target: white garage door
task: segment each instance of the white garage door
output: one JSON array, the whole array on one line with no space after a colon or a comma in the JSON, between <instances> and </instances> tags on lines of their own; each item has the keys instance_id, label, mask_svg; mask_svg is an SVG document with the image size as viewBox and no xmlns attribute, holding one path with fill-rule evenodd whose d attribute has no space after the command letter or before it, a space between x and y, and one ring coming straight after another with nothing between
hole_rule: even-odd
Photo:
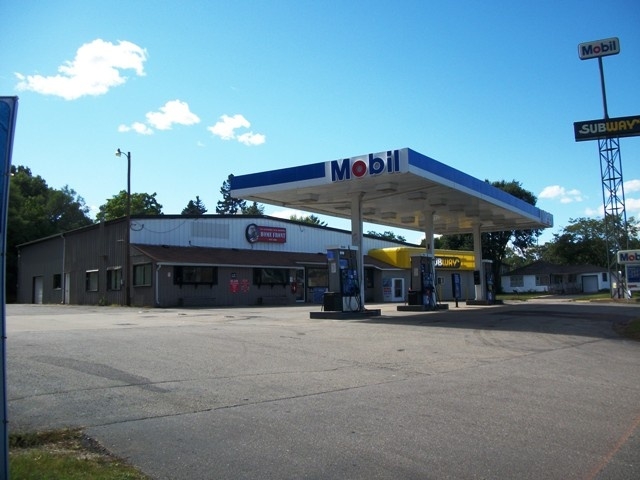
<instances>
[{"instance_id":1,"label":"white garage door","mask_svg":"<svg viewBox=\"0 0 640 480\"><path fill-rule=\"evenodd\" d=\"M38 276L33 278L33 303L38 304L43 304L43 276Z\"/></svg>"},{"instance_id":2,"label":"white garage door","mask_svg":"<svg viewBox=\"0 0 640 480\"><path fill-rule=\"evenodd\" d=\"M582 284L584 293L593 293L598 292L598 280L597 275L586 275L582 277Z\"/></svg>"}]
</instances>

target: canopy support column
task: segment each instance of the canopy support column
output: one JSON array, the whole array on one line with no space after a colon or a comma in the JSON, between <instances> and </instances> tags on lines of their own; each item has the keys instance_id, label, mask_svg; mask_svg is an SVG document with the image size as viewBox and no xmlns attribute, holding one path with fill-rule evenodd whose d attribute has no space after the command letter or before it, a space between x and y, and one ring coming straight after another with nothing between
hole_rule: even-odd
<instances>
[{"instance_id":1,"label":"canopy support column","mask_svg":"<svg viewBox=\"0 0 640 480\"><path fill-rule=\"evenodd\" d=\"M363 240L362 200L364 192L360 192L353 195L351 201L351 219L352 245L356 247L358 251L357 256L358 277L360 301L360 309L361 311L365 310L365 298L364 263Z\"/></svg>"},{"instance_id":2,"label":"canopy support column","mask_svg":"<svg viewBox=\"0 0 640 480\"><path fill-rule=\"evenodd\" d=\"M485 299L485 281L483 273L482 248L480 223L476 222L473 226L473 235L474 255L475 271L479 272L479 284L475 284L475 301L481 301Z\"/></svg>"},{"instance_id":3,"label":"canopy support column","mask_svg":"<svg viewBox=\"0 0 640 480\"><path fill-rule=\"evenodd\" d=\"M433 221L435 212L431 211L424 211L424 220L425 224L424 228L426 253L434 256L434 226Z\"/></svg>"},{"instance_id":4,"label":"canopy support column","mask_svg":"<svg viewBox=\"0 0 640 480\"><path fill-rule=\"evenodd\" d=\"M426 253L429 259L427 263L428 267L427 278L431 280L428 288L427 286L427 291L428 303L424 303L436 309L437 303L437 298L435 286L437 283L435 268L434 241L434 218L435 212L430 210L428 211L424 210L424 223L425 241Z\"/></svg>"}]
</instances>

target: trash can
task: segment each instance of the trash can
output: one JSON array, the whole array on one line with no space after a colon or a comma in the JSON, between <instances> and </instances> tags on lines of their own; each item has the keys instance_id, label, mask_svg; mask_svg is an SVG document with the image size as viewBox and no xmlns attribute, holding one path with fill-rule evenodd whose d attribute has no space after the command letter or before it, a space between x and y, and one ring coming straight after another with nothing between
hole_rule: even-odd
<instances>
[{"instance_id":1,"label":"trash can","mask_svg":"<svg viewBox=\"0 0 640 480\"><path fill-rule=\"evenodd\" d=\"M343 311L342 299L342 295L337 292L325 292L323 298L323 311Z\"/></svg>"},{"instance_id":2,"label":"trash can","mask_svg":"<svg viewBox=\"0 0 640 480\"><path fill-rule=\"evenodd\" d=\"M419 300L418 291L409 290L408 293L407 299L408 305L420 305Z\"/></svg>"}]
</instances>

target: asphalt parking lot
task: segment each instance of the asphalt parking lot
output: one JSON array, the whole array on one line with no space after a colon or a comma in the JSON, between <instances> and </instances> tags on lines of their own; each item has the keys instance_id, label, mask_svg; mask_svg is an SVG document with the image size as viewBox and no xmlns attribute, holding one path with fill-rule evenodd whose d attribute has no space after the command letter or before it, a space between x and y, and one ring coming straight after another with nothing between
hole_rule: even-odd
<instances>
[{"instance_id":1,"label":"asphalt parking lot","mask_svg":"<svg viewBox=\"0 0 640 480\"><path fill-rule=\"evenodd\" d=\"M155 479L627 479L640 478L640 343L621 338L612 330L613 323L640 317L638 305L590 304L551 300L490 307L464 307L429 313L397 312L394 305L376 305L383 315L363 320L310 319L309 314L320 306L219 309L173 309L24 305L7 305L7 362L10 429L14 431L80 427L116 455L125 458Z\"/></svg>"}]
</instances>

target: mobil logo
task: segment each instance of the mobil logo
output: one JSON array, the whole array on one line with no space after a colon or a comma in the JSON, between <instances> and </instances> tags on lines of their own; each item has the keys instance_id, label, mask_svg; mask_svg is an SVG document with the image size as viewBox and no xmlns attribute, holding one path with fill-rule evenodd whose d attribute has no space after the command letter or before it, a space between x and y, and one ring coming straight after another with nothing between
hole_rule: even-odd
<instances>
[{"instance_id":1,"label":"mobil logo","mask_svg":"<svg viewBox=\"0 0 640 480\"><path fill-rule=\"evenodd\" d=\"M617 37L589 42L579 44L579 58L583 60L611 55L615 55L620 53L620 44Z\"/></svg>"},{"instance_id":2,"label":"mobil logo","mask_svg":"<svg viewBox=\"0 0 640 480\"><path fill-rule=\"evenodd\" d=\"M365 157L356 157L339 160L334 160L330 162L330 173L332 182L349 180L353 178L361 178L367 176L374 176L389 173L400 172L400 156L398 150L388 151L383 157L379 154L369 154Z\"/></svg>"},{"instance_id":3,"label":"mobil logo","mask_svg":"<svg viewBox=\"0 0 640 480\"><path fill-rule=\"evenodd\" d=\"M640 263L640 251L636 250L623 250L618 252L618 263L624 264L625 263Z\"/></svg>"}]
</instances>

